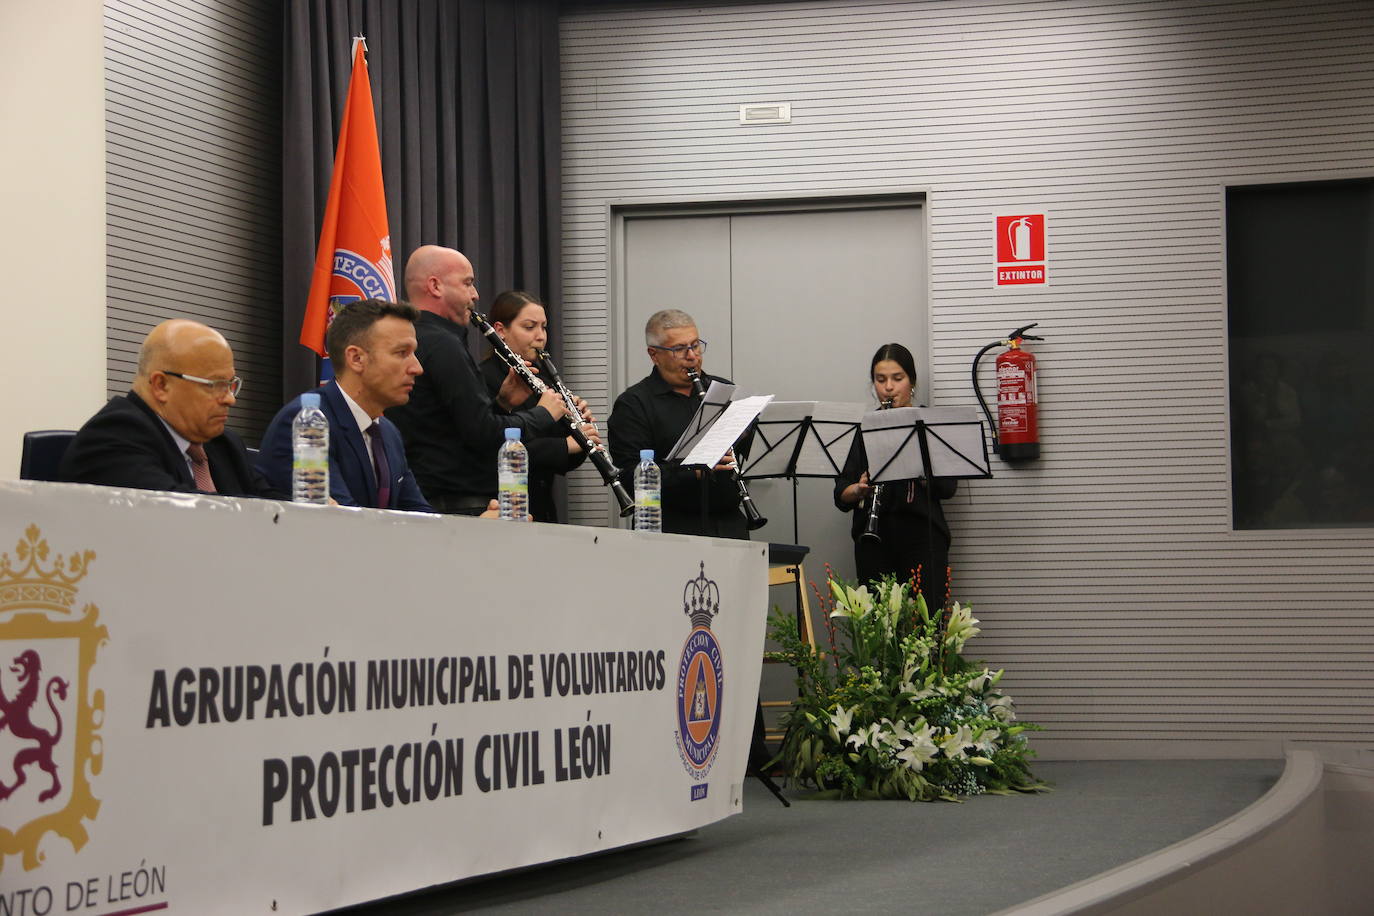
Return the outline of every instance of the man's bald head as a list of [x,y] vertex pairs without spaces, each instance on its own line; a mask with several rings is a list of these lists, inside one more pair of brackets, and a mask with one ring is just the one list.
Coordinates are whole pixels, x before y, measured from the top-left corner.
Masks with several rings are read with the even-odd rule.
[[470,261],[458,250],[427,244],[415,250],[407,261],[404,280],[407,297],[414,306],[463,325],[468,323],[469,309],[479,300],[473,268]]
[[146,336],[140,350],[136,379],[146,379],[149,373],[179,358],[192,355],[199,351],[230,350],[227,342],[220,333],[199,322],[186,319],[171,319],[158,324]]
[[406,264],[404,282],[408,300],[415,300],[417,292],[423,293],[425,280],[439,272],[440,266],[454,255],[461,255],[456,250],[435,245],[425,245],[416,249],[410,256]]
[[[138,367],[133,386],[135,393],[183,437],[192,442],[203,443],[222,434],[229,409],[236,401],[230,384],[235,377],[232,351],[222,335],[201,323],[184,319],[172,319],[157,325],[147,335],[140,350]],[[215,385],[192,380],[186,377],[205,380]]]

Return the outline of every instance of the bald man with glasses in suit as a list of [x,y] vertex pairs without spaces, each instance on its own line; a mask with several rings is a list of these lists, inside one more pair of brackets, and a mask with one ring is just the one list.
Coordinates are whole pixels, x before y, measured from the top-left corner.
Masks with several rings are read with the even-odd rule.
[[64,481],[165,491],[213,493],[235,496],[269,496],[267,484],[251,467],[242,440],[224,425],[243,382],[235,374],[232,350],[221,334],[200,323],[180,318],[160,323],[148,333],[140,350],[137,372],[130,393],[114,397],[81,428],[65,454],[58,473]]

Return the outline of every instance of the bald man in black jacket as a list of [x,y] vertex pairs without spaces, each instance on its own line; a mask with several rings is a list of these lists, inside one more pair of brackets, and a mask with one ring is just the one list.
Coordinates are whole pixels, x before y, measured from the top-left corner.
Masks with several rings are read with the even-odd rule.
[[114,397],[83,426],[64,455],[59,474],[64,481],[177,492],[205,492],[236,496],[268,496],[268,486],[249,463],[242,440],[224,425],[241,383],[234,373],[233,354],[223,336],[201,323],[177,319],[164,322],[153,329],[143,343],[133,387],[127,395]]

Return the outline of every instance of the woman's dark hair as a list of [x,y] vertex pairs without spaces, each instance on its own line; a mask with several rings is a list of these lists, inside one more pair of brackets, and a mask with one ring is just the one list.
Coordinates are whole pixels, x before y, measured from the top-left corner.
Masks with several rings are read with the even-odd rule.
[[882,345],[873,356],[870,366],[870,381],[872,380],[873,372],[879,362],[887,360],[896,362],[909,377],[914,390],[917,382],[917,376],[912,355],[908,349],[902,345],[894,342]]
[[509,290],[499,294],[494,300],[490,310],[489,319],[492,323],[500,322],[505,327],[510,327],[520,313],[527,305],[534,304],[544,307],[547,314],[547,307],[537,298],[530,293],[520,290]]

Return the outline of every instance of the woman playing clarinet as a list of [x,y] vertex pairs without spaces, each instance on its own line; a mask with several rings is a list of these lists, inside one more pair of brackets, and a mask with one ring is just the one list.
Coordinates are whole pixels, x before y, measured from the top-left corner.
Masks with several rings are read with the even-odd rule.
[[[958,481],[938,478],[930,486],[926,480],[906,480],[874,486],[869,483],[868,462],[861,434],[856,434],[841,475],[837,478],[834,491],[835,504],[840,510],[855,513],[852,523],[857,577],[860,582],[876,580],[887,574],[895,574],[900,581],[909,578],[920,569],[920,589],[931,609],[945,605],[950,532],[940,502],[954,496]],[[880,407],[911,407],[916,375],[913,358],[908,349],[895,342],[881,346],[871,360],[870,379]],[[872,505],[877,490],[877,506]]]
[[[557,475],[565,474],[581,465],[587,456],[574,439],[559,430],[559,434],[524,442],[530,454],[529,491],[530,514],[535,521],[559,522],[553,491]],[[518,356],[530,361],[537,368],[541,367],[538,356],[547,344],[547,315],[545,307],[531,294],[521,291],[506,291],[496,297],[488,316],[492,326]],[[508,372],[507,365],[490,355],[481,365],[483,378],[494,400]],[[600,436],[595,427],[589,424],[583,428],[589,439],[600,443]],[[517,406],[515,410],[525,409],[537,402],[538,396],[532,394],[528,402]],[[552,379],[544,378],[545,383],[552,383]]]

